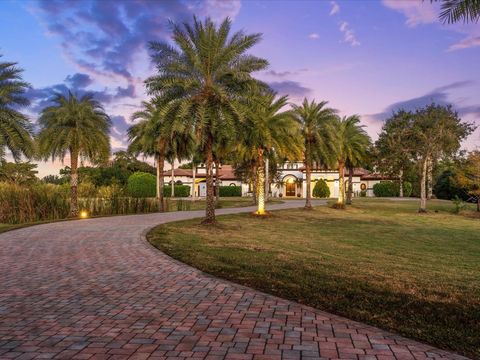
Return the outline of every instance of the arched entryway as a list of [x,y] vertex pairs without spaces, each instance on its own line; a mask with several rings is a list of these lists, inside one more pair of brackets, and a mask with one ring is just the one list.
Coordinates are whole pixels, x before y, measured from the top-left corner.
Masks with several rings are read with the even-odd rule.
[[286,197],[296,197],[297,195],[297,188],[298,178],[293,175],[286,175],[283,179],[284,189],[284,193],[282,194]]

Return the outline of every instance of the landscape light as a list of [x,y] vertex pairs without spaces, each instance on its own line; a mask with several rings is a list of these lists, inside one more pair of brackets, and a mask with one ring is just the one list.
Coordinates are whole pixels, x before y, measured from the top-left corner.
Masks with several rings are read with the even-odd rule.
[[84,210],[80,212],[80,216],[83,220],[84,219],[88,217],[88,212]]

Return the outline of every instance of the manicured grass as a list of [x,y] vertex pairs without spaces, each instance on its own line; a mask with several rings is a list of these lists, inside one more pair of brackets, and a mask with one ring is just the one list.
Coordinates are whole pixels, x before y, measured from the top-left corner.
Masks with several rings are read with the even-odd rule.
[[198,219],[162,225],[149,232],[148,239],[153,245],[175,258],[207,272],[263,291],[367,323],[480,359],[480,221],[471,210],[464,215],[452,215],[452,203],[443,201],[429,201],[429,214],[417,214],[418,202],[371,199],[355,199],[354,205],[342,211],[320,206],[309,212],[301,209],[276,211],[269,219],[260,219],[247,214],[223,216],[218,227],[210,228],[199,225]]
[[[254,206],[252,197],[225,197],[220,199],[218,208],[224,208],[241,207]],[[190,210],[205,210],[205,200],[201,199],[191,203]],[[268,204],[275,204],[283,202],[278,199],[271,199]],[[176,206],[172,206],[171,209],[176,211]]]

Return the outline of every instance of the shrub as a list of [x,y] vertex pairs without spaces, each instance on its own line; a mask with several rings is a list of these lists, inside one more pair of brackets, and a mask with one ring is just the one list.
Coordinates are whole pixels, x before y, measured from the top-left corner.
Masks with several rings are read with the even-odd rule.
[[242,196],[242,190],[241,186],[220,186],[220,188],[219,193],[220,197],[238,197]]
[[[400,191],[399,182],[385,181],[386,182],[381,182],[374,185],[373,188],[374,195],[377,197],[399,197]],[[404,197],[409,197],[412,192],[412,183],[405,181],[403,184]]]
[[[64,219],[68,217],[70,206],[70,186],[66,185],[59,185],[40,183],[30,186],[22,186],[14,184],[0,182],[0,223],[15,224]],[[78,199],[78,205],[81,210],[86,210],[90,216],[104,216],[120,214],[130,214],[154,212],[158,211],[158,205],[155,198],[138,198],[122,196],[123,190],[121,186],[115,185],[104,186],[99,189],[99,197],[84,197]],[[188,209],[190,204],[182,204],[181,209]]]
[[393,197],[398,196],[397,193],[397,187],[394,182],[388,181],[384,181],[386,182],[382,182],[375,184],[374,183],[373,189],[374,195],[377,197]]
[[[190,186],[186,185],[175,185],[174,188],[174,197],[189,197],[190,195]],[[164,193],[164,197],[171,197],[171,185],[169,186],[164,186],[163,193]]]
[[95,197],[97,193],[97,189],[93,183],[88,181],[83,181],[85,182],[81,182],[78,186],[78,196],[81,197]]
[[453,213],[455,214],[459,214],[460,212],[466,208],[466,204],[462,199],[457,196],[455,196],[455,197],[452,201],[454,205]]
[[329,188],[327,184],[324,179],[319,179],[316,183],[313,189],[313,197],[320,198],[329,198],[330,196],[330,192]]
[[403,183],[403,189],[404,197],[410,197],[412,193],[413,188],[412,183],[406,181],[404,182]]
[[360,193],[360,197],[366,197],[367,195],[367,191],[365,190],[361,190]]
[[437,198],[442,199],[449,200],[453,199],[457,197],[463,200],[468,200],[468,193],[458,184],[457,177],[455,172],[451,170],[446,170],[441,173],[439,177],[436,179],[433,191]]
[[152,197],[156,197],[156,177],[152,174],[141,172],[136,172],[128,177],[128,192],[130,196],[138,198]]
[[[113,184],[106,186],[101,186],[98,190],[97,194],[99,198],[111,199],[114,198],[124,196],[124,191],[122,187],[118,184],[113,183]],[[96,196],[91,196],[94,197]]]
[[69,213],[69,187],[41,183],[27,187],[9,183],[0,183],[0,223],[18,224],[19,223],[33,222],[66,218]]

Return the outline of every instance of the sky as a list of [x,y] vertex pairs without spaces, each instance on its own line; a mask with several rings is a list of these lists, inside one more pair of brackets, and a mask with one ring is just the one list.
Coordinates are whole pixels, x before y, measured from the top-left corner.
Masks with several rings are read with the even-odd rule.
[[[90,92],[102,103],[113,121],[111,136],[113,152],[127,147],[126,129],[132,124],[130,117],[147,97],[143,81],[156,71],[149,60],[148,41],[170,40],[170,22],[190,22],[194,16],[220,21],[227,16],[233,20],[233,30],[263,34],[262,41],[249,52],[267,59],[270,65],[267,70],[254,74],[265,81],[281,95],[289,95],[290,102],[299,103],[305,97],[319,101],[326,100],[343,115],[359,114],[370,136],[375,140],[385,119],[397,109],[411,110],[429,103],[452,104],[465,121],[480,123],[480,23],[445,25],[438,20],[439,4],[418,0],[338,0],[334,1],[214,0],[161,0],[0,0],[0,47],[1,61],[15,61],[24,71],[24,79],[33,85],[27,94],[32,103],[25,111],[34,122],[53,94],[71,89],[79,94]],[[39,163],[39,176],[54,174],[69,161],[67,157],[64,164],[57,162]],[[480,146],[480,129],[464,142],[464,148],[473,149]]]

